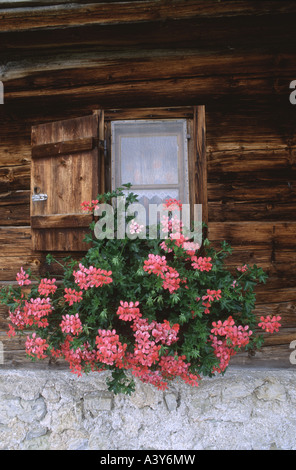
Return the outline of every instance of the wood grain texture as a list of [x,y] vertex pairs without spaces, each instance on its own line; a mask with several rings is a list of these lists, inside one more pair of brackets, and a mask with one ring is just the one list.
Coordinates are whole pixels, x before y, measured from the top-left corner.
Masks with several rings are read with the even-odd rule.
[[[144,1],[120,2],[114,0],[110,2],[100,1],[95,3],[79,2],[60,1],[56,2],[31,2],[32,7],[36,6],[40,8],[25,8],[20,11],[13,8],[22,4],[28,6],[25,2],[3,3],[1,7],[2,22],[0,31],[7,31],[50,27],[65,26],[76,24],[80,25],[89,23],[110,24],[156,21],[162,22],[169,19],[177,19],[197,17],[219,17],[256,16],[269,15],[271,11],[275,14],[288,13],[293,14],[296,10],[293,2],[288,2],[284,5],[277,1],[257,2],[250,3],[245,1],[233,2],[225,1],[222,5],[214,1],[203,2],[194,0],[167,2]],[[59,4],[54,8],[49,6],[54,3]]]
[[39,158],[50,157],[60,155],[65,155],[80,152],[92,150],[96,146],[96,142],[94,138],[89,137],[87,138],[82,138],[74,140],[64,141],[59,142],[55,143],[39,145],[33,146],[32,151],[32,158]]

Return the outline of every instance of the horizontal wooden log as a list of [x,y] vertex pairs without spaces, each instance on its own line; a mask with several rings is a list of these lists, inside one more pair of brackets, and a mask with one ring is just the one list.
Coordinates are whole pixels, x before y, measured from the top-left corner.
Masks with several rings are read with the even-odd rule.
[[234,184],[239,184],[245,182],[247,188],[249,183],[256,185],[265,184],[268,182],[273,181],[274,185],[286,184],[291,187],[296,180],[296,169],[289,167],[284,167],[276,169],[262,169],[255,171],[249,171],[247,164],[239,171],[235,172],[231,172],[211,171],[208,176],[209,180],[214,183],[214,182],[221,183],[219,182]]
[[[289,346],[292,341],[296,339],[296,328],[286,328],[280,327],[279,332],[267,333],[260,328],[256,329],[256,333],[263,335],[264,342],[264,346],[278,345],[285,345]],[[31,334],[31,330],[25,331],[21,334],[14,336],[16,337],[9,338],[7,334],[8,328],[8,323],[5,331],[0,331],[0,339],[5,348],[11,351],[24,349],[24,344],[26,340],[27,335]]]
[[277,103],[277,112],[270,112],[270,102],[251,101],[245,102],[238,100],[224,100],[222,99],[215,103],[208,103],[206,110],[207,132],[207,148],[210,161],[213,153],[218,152],[222,159],[227,158],[228,151],[234,155],[234,162],[248,151],[246,158],[252,159],[252,153],[254,153],[254,157],[260,159],[260,153],[263,149],[272,160],[272,150],[281,150],[284,152],[291,152],[293,160],[293,149],[296,144],[296,133],[293,124],[295,117],[295,107],[291,106],[289,100],[285,101],[282,100]]
[[73,103],[78,100],[82,103],[99,101],[102,107],[129,107],[137,104],[141,107],[149,105],[156,106],[180,106],[195,103],[205,104],[222,96],[227,97],[235,97],[254,99],[261,97],[269,97],[286,96],[290,81],[288,78],[256,77],[246,75],[237,77],[229,76],[222,81],[220,77],[215,76],[205,77],[196,77],[145,81],[136,81],[87,85],[66,88],[64,87],[55,87],[51,89],[30,89],[10,91],[5,91],[5,98],[7,103],[17,99],[23,107],[26,101],[33,100],[40,105],[55,99],[64,106],[69,100]]
[[277,346],[263,346],[260,350],[250,354],[247,352],[242,352],[231,358],[231,362],[229,367],[238,368],[244,367],[255,368],[268,368],[272,369],[281,368],[287,368],[291,369],[295,368],[295,365],[292,365],[290,361],[290,355],[292,351],[289,347],[289,345],[279,345]]
[[263,335],[264,339],[264,343],[266,346],[285,345],[289,346],[292,341],[296,340],[296,329],[295,327],[293,328],[280,328],[279,332],[271,334],[264,333]]
[[[231,368],[240,369],[246,367],[254,369],[267,368],[274,370],[278,368],[296,368],[290,363],[289,358],[292,350],[289,350],[287,346],[265,346],[260,352],[256,352],[255,357],[250,357],[247,352],[239,353],[231,358],[231,362],[229,366],[229,371]],[[69,370],[69,364],[64,361],[60,360],[50,363],[45,360],[34,362],[27,358],[24,350],[19,350],[7,351],[6,349],[4,359],[4,364],[0,366],[0,370],[10,369],[12,366],[14,369],[31,370],[37,371],[38,370]]]
[[30,191],[28,190],[24,190],[16,191],[18,190],[14,191],[10,191],[2,193],[0,193],[0,207],[2,207],[14,205],[27,205],[30,201]]
[[296,202],[269,202],[265,201],[261,202],[257,202],[252,201],[241,201],[237,202],[229,201],[209,201],[208,208],[209,220],[214,222],[224,222],[255,221],[273,221],[275,222],[288,221],[295,222]]
[[[53,8],[41,2],[34,2],[34,6],[39,5],[43,8],[27,8],[19,10],[12,9],[20,4],[26,6],[28,4],[20,1],[11,3],[3,2],[1,9],[2,22],[0,31],[6,31],[59,26],[67,26],[75,24],[86,24],[90,23],[111,24],[138,22],[157,20],[161,22],[165,20],[198,17],[220,17],[252,16],[288,13],[295,13],[295,5],[291,2],[286,2],[286,6],[280,2],[270,1],[259,4],[241,1],[234,4],[230,2],[219,3],[212,1],[206,2],[189,0],[185,2],[179,1],[174,3],[173,7],[167,3],[156,3],[152,1],[117,2],[115,4],[105,2],[91,3],[84,5],[59,1],[59,5]],[[3,9],[9,7],[8,11]]]
[[266,249],[267,247],[271,246],[283,249],[295,248],[296,222],[228,222],[209,222],[209,239],[213,241],[225,240],[235,247],[242,246],[247,251],[248,247],[254,247]]
[[[255,249],[255,247],[251,250],[239,250],[235,246],[232,253],[225,258],[225,262],[227,266],[239,266],[243,264],[247,264],[251,265],[255,264],[259,266],[270,266],[274,255],[273,250],[267,247],[264,249]],[[217,243],[216,247],[219,251],[219,247]]]
[[10,256],[7,258],[2,256],[0,259],[0,280],[16,280],[16,275],[20,270],[21,266],[26,270],[30,269],[33,276],[38,275],[46,267],[43,264],[40,256],[28,255],[24,255],[20,258],[19,256]]
[[273,181],[272,179],[253,183],[250,175],[249,179],[244,181],[226,181],[220,182],[208,181],[208,193],[209,201],[236,202],[265,202],[270,204],[277,203],[291,203],[296,201],[296,190],[292,180],[281,181],[277,180]]
[[209,174],[228,173],[250,172],[278,170],[282,171],[284,169],[295,170],[296,166],[296,148],[294,147],[283,149],[263,150],[247,150],[249,149],[242,150],[218,152],[208,152],[208,170]]
[[10,204],[12,205],[0,206],[0,225],[2,226],[7,225],[12,226],[10,225],[17,226],[30,225],[30,204],[24,204],[20,205]]
[[[283,328],[294,328],[296,320],[296,300],[294,300],[283,302],[278,301],[271,303],[259,303],[258,294],[257,297],[256,307],[254,312],[259,323],[261,316],[266,317],[270,315],[271,317],[280,315],[282,319],[281,318],[281,323]],[[8,307],[0,303],[0,331],[7,330],[8,328],[9,318]],[[285,292],[285,298],[287,298],[287,294]],[[276,298],[279,299],[280,295]],[[4,286],[0,286],[0,288]]]
[[[265,285],[261,286],[260,287],[261,299],[263,303],[268,302],[268,299],[272,297],[272,291],[276,292],[279,290],[280,292],[283,291],[285,292],[285,289],[295,289],[295,277],[290,274],[285,275],[281,274],[280,276],[275,274],[276,275],[270,275]],[[292,291],[291,295],[291,299],[295,297]],[[280,298],[277,300],[280,301]],[[259,287],[258,290],[259,292]]]
[[[249,18],[242,15],[213,17],[203,16],[194,16],[190,10],[185,18],[171,16],[175,9],[171,9],[171,15],[167,14],[165,21],[161,21],[158,15],[148,21],[133,20],[126,23],[103,24],[92,22],[86,25],[80,20],[75,24],[71,24],[66,27],[61,26],[56,28],[54,35],[51,28],[36,28],[36,22],[34,28],[15,30],[9,29],[1,33],[3,47],[10,49],[39,48],[43,46],[47,47],[77,45],[92,45],[108,47],[113,46],[142,46],[157,47],[167,45],[180,47],[197,42],[200,49],[218,44],[230,47],[257,47],[260,39],[260,47],[271,47],[276,50],[284,43],[291,47],[287,38],[293,38],[294,32],[295,11],[291,12],[282,12],[279,19],[279,15],[271,10],[265,15],[254,15]],[[185,6],[185,2],[181,2],[181,11]],[[216,31],[211,35],[207,34],[209,30]]]
[[[228,257],[229,261],[229,265],[237,265],[241,262],[247,262],[251,264],[265,265],[269,266],[273,263],[282,271],[290,272],[295,262],[295,237],[296,223],[256,222],[209,222],[209,237],[214,246],[218,247],[221,242],[225,240],[230,243],[234,250],[233,254]],[[38,254],[31,252],[31,227],[0,227],[0,240],[1,246],[0,257],[19,256],[25,255],[29,256]]]
[[208,77],[215,75],[219,72],[221,82],[229,80],[233,77],[245,76],[262,77],[290,77],[294,69],[294,55],[284,52],[276,55],[268,53],[256,53],[247,51],[243,53],[211,51],[207,54],[196,50],[182,50],[178,49],[174,51],[158,51],[147,56],[130,50],[123,55],[115,51],[106,55],[103,51],[99,56],[89,52],[70,54],[62,56],[49,55],[46,61],[36,55],[23,62],[19,61],[9,63],[4,72],[2,79],[5,83],[6,92],[30,90],[40,91],[44,90],[63,89],[69,85],[72,89],[87,85],[91,86],[98,84],[127,83],[141,81],[188,78],[198,76],[204,80]]
[[21,165],[23,166],[18,166],[0,167],[0,182],[1,194],[3,191],[18,190],[25,190],[30,188],[30,165]]
[[[8,227],[0,227],[0,244],[1,248],[0,253],[0,257],[11,256],[15,256],[19,255],[21,260],[22,255],[26,255],[31,254],[31,227],[16,227],[10,226]],[[11,278],[7,279],[10,280]]]
[[271,264],[287,266],[287,272],[290,268],[290,264],[292,265],[296,263],[296,250],[289,250],[287,251],[280,248],[274,248],[274,245],[269,249],[266,245],[265,249],[257,249],[254,245],[253,249],[249,250],[241,249],[241,247],[234,246],[233,251],[226,259],[226,263],[233,266],[238,265],[243,261],[248,264],[267,265],[271,265]]
[[[3,167],[19,166],[24,165],[29,165],[31,160],[31,149],[29,141],[28,134],[27,139],[25,138],[19,139],[19,142],[16,142],[19,136],[17,129],[13,129],[10,134],[9,124],[6,128],[7,132],[6,136],[1,135],[0,154],[0,166]],[[24,130],[21,132],[25,132]]]
[[17,226],[30,225],[30,190],[25,190],[23,191],[10,191],[0,194],[0,226],[8,225],[9,226]]

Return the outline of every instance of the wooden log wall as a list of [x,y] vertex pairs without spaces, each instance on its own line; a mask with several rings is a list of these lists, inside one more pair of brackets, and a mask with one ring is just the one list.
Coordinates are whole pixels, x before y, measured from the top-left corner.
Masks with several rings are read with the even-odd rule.
[[[261,265],[269,275],[267,285],[258,287],[256,310],[258,316],[280,314],[283,319],[281,332],[267,338],[263,351],[252,357],[242,354],[233,363],[256,366],[289,367],[290,342],[296,339],[296,134],[295,127],[296,107],[289,102],[289,83],[295,78],[295,31],[296,7],[294,2],[251,2],[179,1],[170,2],[115,2],[81,5],[77,2],[35,2],[30,9],[22,2],[15,3],[18,8],[3,9],[1,13],[0,38],[3,49],[0,69],[5,89],[5,104],[0,106],[0,285],[14,282],[18,267],[31,268],[33,274],[43,274],[48,268],[45,263],[45,255],[31,251],[31,234],[29,213],[30,197],[31,126],[35,124],[84,115],[97,108],[109,108],[206,105],[209,237],[215,244],[226,239],[235,250],[229,261],[230,267],[246,262]],[[0,340],[4,342],[5,366],[26,364],[22,341],[7,338],[7,310],[0,305]]]

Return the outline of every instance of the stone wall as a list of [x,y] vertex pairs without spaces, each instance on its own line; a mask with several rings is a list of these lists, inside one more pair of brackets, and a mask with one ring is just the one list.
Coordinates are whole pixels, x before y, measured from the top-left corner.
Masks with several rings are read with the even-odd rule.
[[295,430],[296,426],[296,383],[294,370],[254,370],[233,368],[228,370],[224,377],[206,378],[197,389],[175,381],[167,391],[163,392],[137,381],[135,394],[128,396],[114,396],[105,388],[106,373],[95,373],[79,378],[67,371],[0,370],[0,450],[48,449],[53,450],[171,450],[277,449],[296,450]]

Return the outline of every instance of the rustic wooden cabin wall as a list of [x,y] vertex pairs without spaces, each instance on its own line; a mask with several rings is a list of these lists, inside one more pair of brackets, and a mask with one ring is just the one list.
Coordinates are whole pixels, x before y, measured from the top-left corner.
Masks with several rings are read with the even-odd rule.
[[[81,4],[74,2],[70,5],[43,3],[16,2],[14,8],[7,2],[0,13],[1,79],[4,83],[4,105],[0,105],[1,124],[0,129],[0,284],[12,283],[20,266],[31,269],[34,275],[52,269],[45,264],[46,253],[32,251],[30,217],[31,127],[38,124],[87,115],[94,109],[167,107],[205,105],[206,120],[209,238],[215,243],[226,239],[235,249],[228,263],[234,267],[243,262],[255,263],[263,267],[270,275],[267,285],[257,289],[257,315],[280,314],[283,320],[281,332],[269,338],[262,352],[252,357],[242,355],[235,361],[241,364],[293,367],[289,361],[291,341],[296,339],[296,162],[295,122],[296,108],[289,101],[289,83],[295,78],[295,32],[296,6],[294,2],[251,2],[177,1],[162,1]],[[4,342],[5,367],[26,364],[23,341],[7,338],[7,309],[0,305],[0,340]]]

